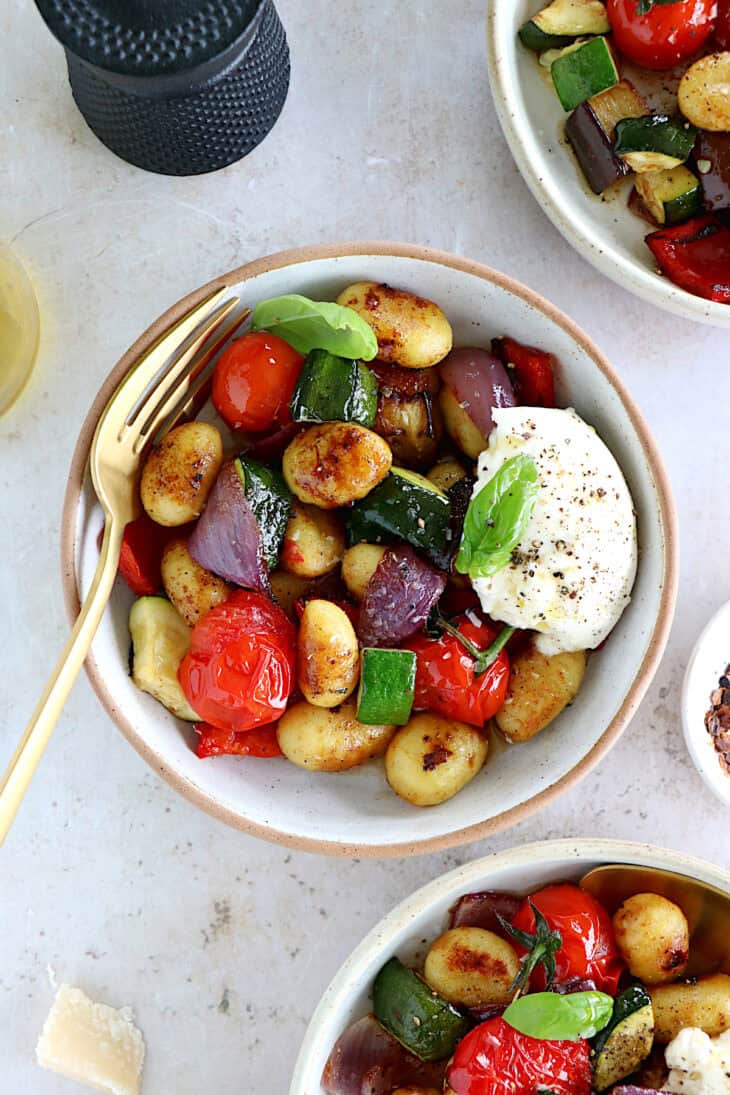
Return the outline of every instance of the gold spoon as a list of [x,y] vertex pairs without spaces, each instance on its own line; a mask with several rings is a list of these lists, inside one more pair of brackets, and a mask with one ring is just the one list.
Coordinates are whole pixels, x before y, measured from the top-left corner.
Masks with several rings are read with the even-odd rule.
[[624,864],[612,864],[598,867],[587,873],[580,881],[580,886],[595,897],[613,914],[627,897],[640,893],[658,894],[671,900],[683,910],[689,924],[690,942],[690,956],[686,977],[696,977],[717,972],[730,973],[730,895],[709,884],[669,870]]

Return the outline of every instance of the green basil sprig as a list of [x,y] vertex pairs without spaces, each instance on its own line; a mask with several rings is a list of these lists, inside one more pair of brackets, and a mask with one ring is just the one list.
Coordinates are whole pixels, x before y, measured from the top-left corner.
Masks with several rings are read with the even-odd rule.
[[555,956],[562,946],[562,936],[559,930],[550,928],[545,916],[528,897],[528,904],[533,914],[535,929],[533,933],[516,928],[497,912],[497,918],[505,933],[527,949],[520,962],[520,968],[510,987],[510,992],[521,992],[528,988],[533,971],[541,964],[544,968],[547,988],[553,983],[556,972],[556,961]]
[[520,997],[508,1006],[502,1017],[512,1027],[530,1037],[549,1040],[575,1040],[591,1038],[606,1026],[613,1014],[613,997],[598,991],[587,991],[564,995],[551,992],[536,993]]
[[282,338],[301,354],[307,354],[315,349],[324,349],[337,356],[358,360],[369,361],[376,357],[378,347],[375,333],[365,320],[353,309],[330,302],[317,302],[297,294],[292,294],[260,302],[254,309],[252,320],[252,331],[265,330]]
[[499,470],[471,500],[465,518],[462,539],[456,561],[456,569],[472,579],[490,577],[507,565],[514,549],[523,537],[534,508],[539,488],[537,467],[531,457],[521,454],[505,462]]

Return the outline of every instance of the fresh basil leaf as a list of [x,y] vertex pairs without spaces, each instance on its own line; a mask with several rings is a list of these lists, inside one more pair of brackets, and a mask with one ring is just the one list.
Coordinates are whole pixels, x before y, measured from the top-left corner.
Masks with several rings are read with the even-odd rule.
[[548,1040],[576,1040],[593,1037],[610,1021],[613,1011],[613,998],[606,994],[595,990],[564,995],[548,992],[536,993],[520,997],[508,1006],[503,1015],[504,1020],[515,1029],[530,1037]]
[[505,462],[498,471],[472,499],[466,514],[461,542],[456,561],[456,569],[472,579],[490,577],[507,565],[514,549],[523,537],[534,508],[539,488],[537,467],[531,457],[521,454]]
[[374,331],[360,315],[352,309],[330,302],[317,302],[297,294],[292,294],[260,302],[254,309],[252,320],[252,331],[265,330],[282,338],[301,354],[307,354],[315,349],[324,349],[335,355],[356,360],[369,361],[376,357],[378,346]]

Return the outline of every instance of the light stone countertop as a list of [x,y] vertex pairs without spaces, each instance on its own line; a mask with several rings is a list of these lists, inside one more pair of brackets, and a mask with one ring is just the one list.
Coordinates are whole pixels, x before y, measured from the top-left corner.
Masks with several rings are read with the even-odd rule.
[[193,810],[146,767],[104,715],[85,678],[75,688],[36,780],[0,858],[0,1092],[4,1095],[70,1095],[79,1088],[34,1066],[33,1048],[52,998],[46,967],[107,1003],[133,1005],[148,1042],[144,1095],[284,1093],[306,1023],[327,982],[354,945],[382,915],[417,886],[473,856],[543,837],[586,835],[653,841],[705,856],[730,868],[726,810],[704,789],[685,752],[677,711],[681,679],[691,646],[707,618],[728,596],[728,334],[675,319],[627,295],[581,260],[549,225],[516,172],[499,130],[488,90],[484,54],[483,0],[432,4],[424,0],[355,0],[344,6],[279,0],[293,53],[293,82],[284,114],[274,132],[248,159],[214,176],[178,180],[146,174],[116,159],[91,135],[72,103],[60,52],[28,0],[5,0],[0,8],[0,238],[11,239],[35,276],[44,320],[42,351],[32,383],[10,416],[0,422],[2,648],[0,766],[8,759],[67,633],[59,576],[59,520],[67,469],[78,428],[100,382],[131,341],[167,306],[212,276],[265,253],[311,242],[380,237],[429,244],[487,262],[526,282],[568,312],[606,351],[647,416],[666,459],[678,502],[683,558],[677,621],[659,675],[632,726],[599,770],[540,815],[495,839],[460,851],[399,862],[330,861],[257,842]]

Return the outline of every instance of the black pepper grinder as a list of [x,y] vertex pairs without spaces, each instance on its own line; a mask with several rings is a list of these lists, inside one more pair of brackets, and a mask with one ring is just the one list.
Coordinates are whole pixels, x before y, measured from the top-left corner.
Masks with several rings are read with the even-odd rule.
[[70,84],[76,103],[94,134],[117,155],[142,169],[170,175],[190,175],[215,171],[245,156],[268,135],[283,107],[289,87],[290,66],[287,38],[272,0],[35,0],[42,16],[66,52]]

